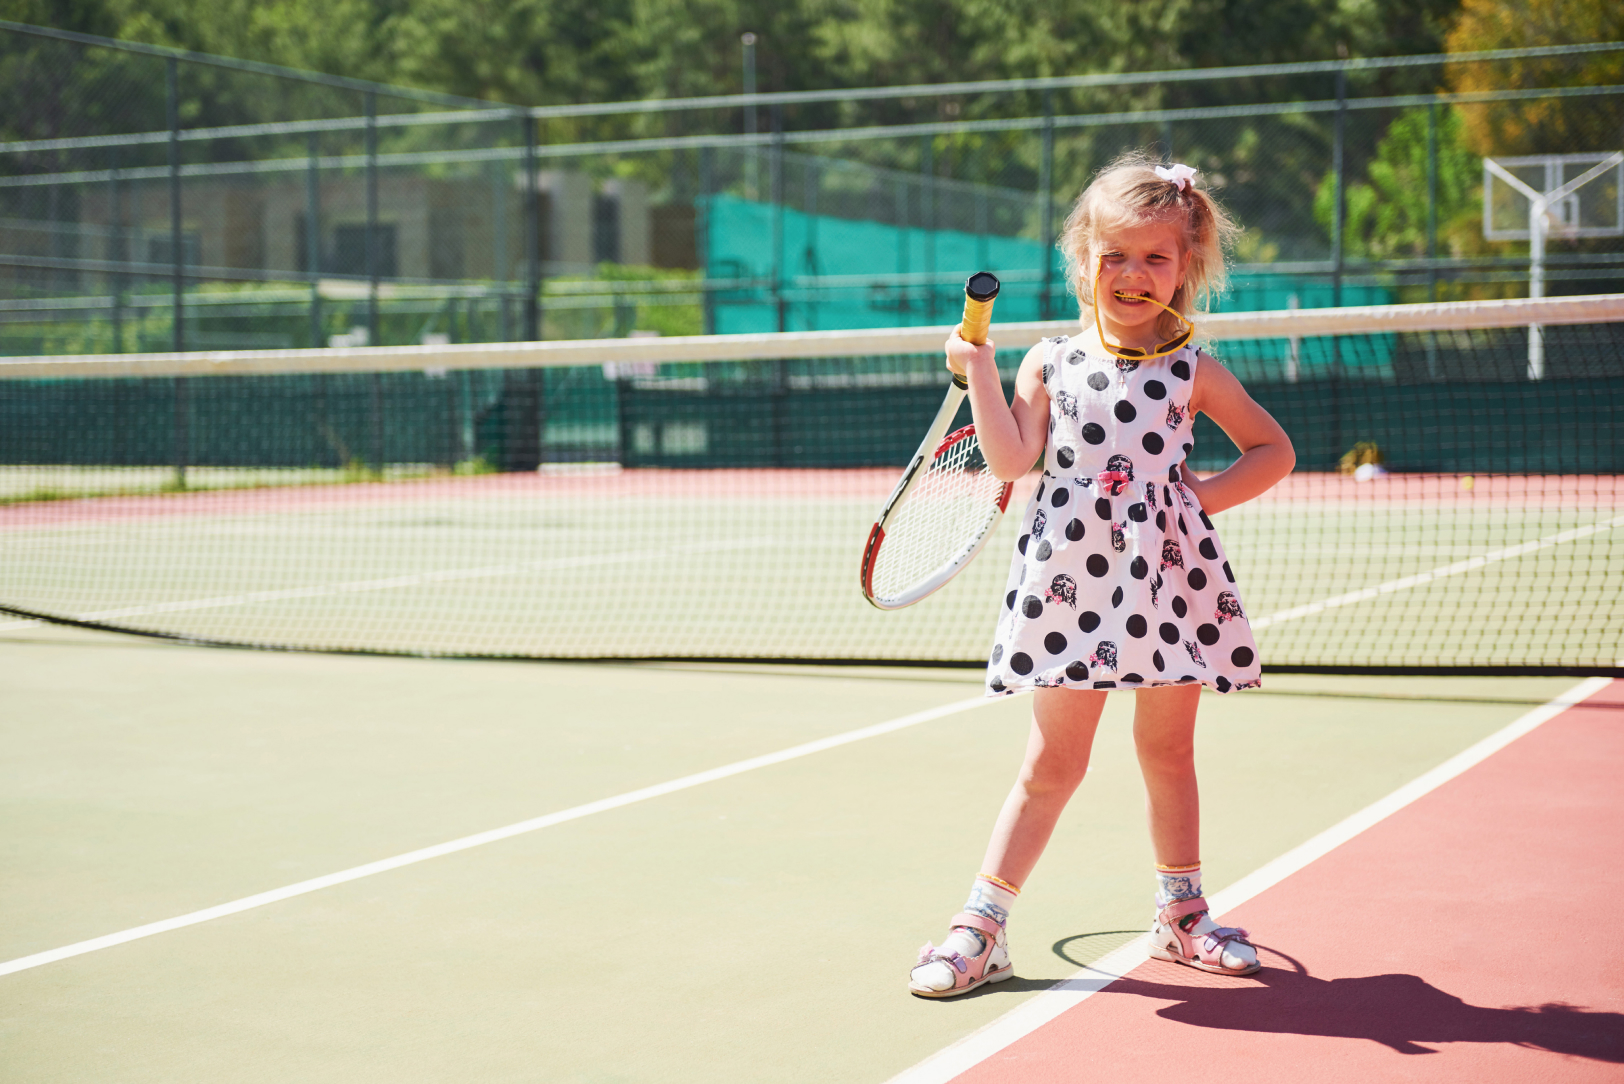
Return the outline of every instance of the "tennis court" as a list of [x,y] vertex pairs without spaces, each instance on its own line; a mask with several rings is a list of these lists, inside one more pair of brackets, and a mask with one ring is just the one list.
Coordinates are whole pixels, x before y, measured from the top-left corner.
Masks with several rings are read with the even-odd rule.
[[[34,956],[527,821],[526,830],[5,975],[7,1076],[34,1081],[219,1079],[886,1080],[988,1024],[1131,939],[1147,923],[1147,848],[1123,699],[1110,705],[1091,774],[1022,902],[1014,940],[1018,977],[977,996],[941,1004],[907,997],[902,981],[917,946],[955,906],[1024,746],[1025,701],[981,702],[974,670],[437,661],[221,651],[37,626],[0,633],[7,712],[5,956],[8,970]],[[1208,885],[1222,890],[1572,687],[1572,679],[1279,676],[1257,695],[1213,698],[1202,710]],[[1603,1052],[1534,1061],[1557,1079],[1577,1064],[1616,1065],[1624,1054]],[[1618,707],[1591,713],[1616,731]]]

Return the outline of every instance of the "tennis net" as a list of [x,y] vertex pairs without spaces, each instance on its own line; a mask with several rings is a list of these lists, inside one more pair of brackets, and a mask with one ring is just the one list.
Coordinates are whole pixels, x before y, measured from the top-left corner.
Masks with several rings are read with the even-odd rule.
[[[311,650],[544,658],[660,658],[979,663],[988,649],[1019,516],[1008,515],[983,556],[939,593],[902,612],[879,613],[862,600],[857,569],[870,523],[945,392],[938,328],[768,335],[223,353],[74,356],[0,359],[0,630],[48,620],[189,640]],[[1340,671],[1624,674],[1624,295],[1211,315],[1198,331],[1294,438],[1299,469],[1263,498],[1216,516],[1267,668]],[[1007,380],[1030,343],[1075,329],[1057,323],[994,326]],[[1204,418],[1189,466],[1220,470],[1236,452]],[[1037,476],[1016,487],[1012,514],[1029,498]]]

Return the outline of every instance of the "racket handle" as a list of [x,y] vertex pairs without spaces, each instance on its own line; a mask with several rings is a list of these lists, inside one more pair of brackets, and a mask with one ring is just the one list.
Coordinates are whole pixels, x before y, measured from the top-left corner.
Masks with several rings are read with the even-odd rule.
[[960,335],[967,342],[977,345],[986,343],[990,327],[993,305],[1001,285],[998,279],[990,272],[979,272],[970,277],[965,287],[966,298],[960,328]]

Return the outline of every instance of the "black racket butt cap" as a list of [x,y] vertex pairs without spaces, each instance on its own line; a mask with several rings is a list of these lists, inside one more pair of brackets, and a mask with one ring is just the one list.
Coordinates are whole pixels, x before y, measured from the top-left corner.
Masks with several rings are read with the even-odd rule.
[[982,271],[973,275],[967,280],[965,288],[966,294],[972,299],[979,302],[991,301],[998,295],[1001,285],[997,277],[990,272]]

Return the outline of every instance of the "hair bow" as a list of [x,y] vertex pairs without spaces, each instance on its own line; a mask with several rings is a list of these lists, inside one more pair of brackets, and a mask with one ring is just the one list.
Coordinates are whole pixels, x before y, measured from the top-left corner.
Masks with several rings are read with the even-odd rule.
[[1193,167],[1179,163],[1174,163],[1171,167],[1154,166],[1154,172],[1163,179],[1172,182],[1182,191],[1192,186],[1198,171]]

